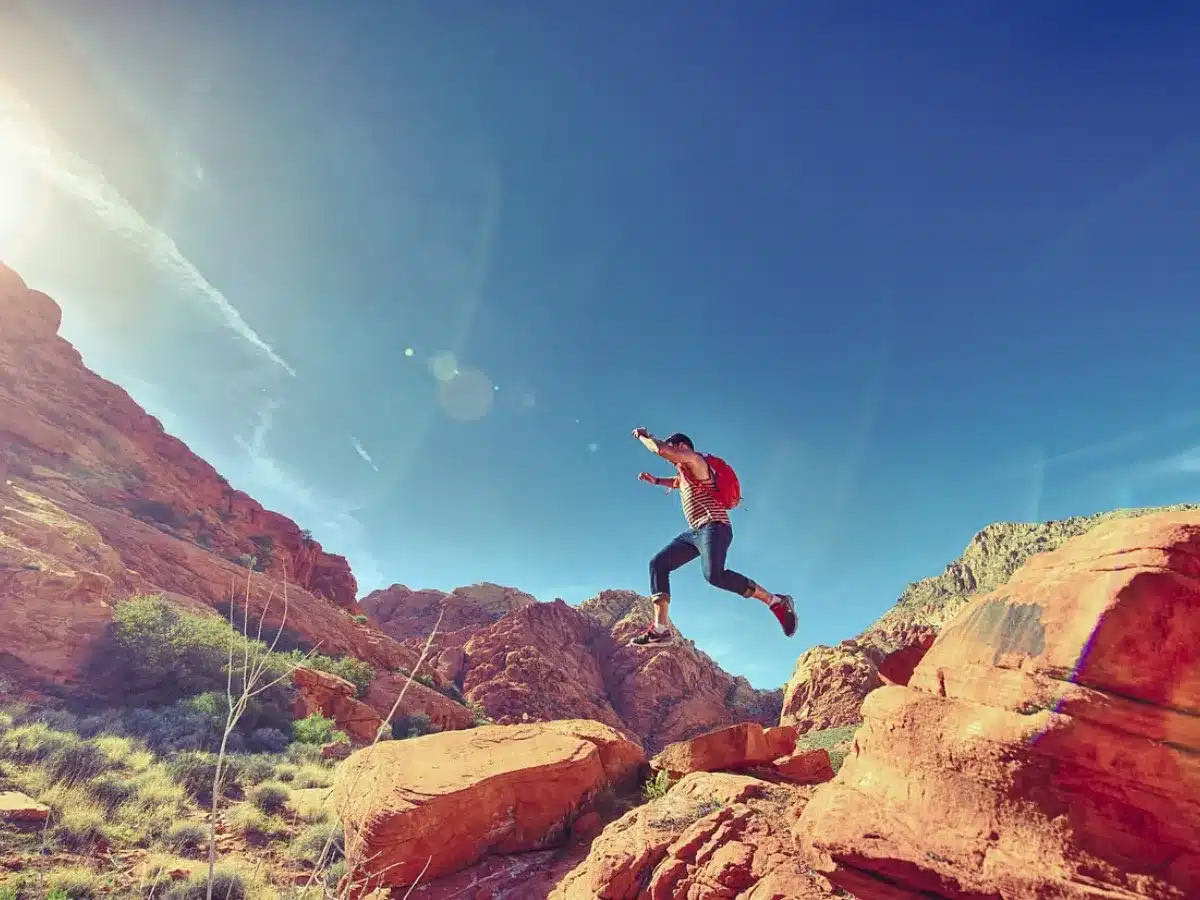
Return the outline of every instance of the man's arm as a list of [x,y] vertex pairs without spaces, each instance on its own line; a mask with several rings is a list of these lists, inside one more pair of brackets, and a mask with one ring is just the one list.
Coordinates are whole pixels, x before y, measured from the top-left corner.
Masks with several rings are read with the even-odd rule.
[[655,477],[653,483],[658,486],[673,489],[679,489],[679,477],[677,476],[663,478]]
[[707,463],[698,453],[684,446],[670,445],[665,444],[642,428],[635,430],[635,435],[642,444],[651,452],[678,466],[686,466],[689,471],[698,478],[707,479],[709,474]]
[[648,450],[676,465],[687,464],[695,468],[695,463],[700,460],[699,455],[685,447],[667,445],[644,430],[640,428],[637,438]]

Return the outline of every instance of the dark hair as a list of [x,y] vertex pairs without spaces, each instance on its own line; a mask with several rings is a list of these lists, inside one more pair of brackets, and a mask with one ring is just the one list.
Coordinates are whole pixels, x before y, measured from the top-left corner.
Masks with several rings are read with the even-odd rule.
[[689,450],[694,450],[694,445],[691,439],[686,434],[680,433],[675,433],[665,439],[664,443],[669,444],[680,444],[685,445]]

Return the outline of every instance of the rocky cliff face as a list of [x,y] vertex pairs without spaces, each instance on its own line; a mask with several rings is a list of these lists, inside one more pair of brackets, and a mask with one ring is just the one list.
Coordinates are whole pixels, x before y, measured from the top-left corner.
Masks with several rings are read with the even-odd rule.
[[816,792],[793,831],[807,858],[836,884],[862,897],[1026,898],[1200,897],[1200,729],[1196,725],[1200,702],[1200,510],[1139,516],[1108,516],[1058,549],[1034,557],[996,591],[979,594],[947,623],[905,686],[888,686],[869,695],[851,755],[835,781]]
[[434,638],[434,667],[439,677],[453,684],[498,723],[584,718],[600,721],[642,742],[649,752],[702,731],[744,721],[774,724],[779,718],[781,691],[757,691],[743,678],[730,675],[691,642],[678,636],[674,646],[650,649],[629,647],[628,641],[653,615],[649,599],[628,591],[605,591],[573,608],[561,601],[539,603],[523,593],[493,585],[479,585],[445,594],[395,587],[370,595],[362,604],[392,636],[403,637],[408,650],[418,652],[442,612],[442,631]]
[[801,656],[784,693],[782,723],[796,726],[801,733],[850,725],[860,722],[859,708],[869,692],[884,683],[880,669],[888,670],[887,660],[907,656],[905,669],[909,672],[944,624],[952,620],[973,598],[1002,586],[1030,557],[1059,548],[1070,539],[1111,521],[1140,517],[1154,512],[1190,510],[1196,506],[1181,505],[1164,508],[1119,510],[1043,523],[995,523],[984,528],[973,537],[960,558],[949,564],[941,574],[911,584],[890,609],[862,634],[835,647],[814,647]]
[[[0,597],[7,621],[0,631],[0,669],[21,681],[72,682],[85,662],[95,638],[106,625],[112,602],[138,592],[163,591],[184,605],[212,608],[244,595],[256,614],[270,601],[269,623],[282,621],[286,578],[287,626],[331,654],[348,653],[389,670],[412,660],[412,655],[377,630],[354,622],[356,583],[345,558],[327,553],[292,520],[268,510],[229,484],[118,387],[87,370],[75,348],[57,334],[62,312],[50,297],[28,288],[13,271],[0,266]],[[261,573],[250,574],[245,562],[253,556]]]
[[535,604],[535,598],[518,590],[487,583],[456,588],[448,593],[435,590],[413,590],[398,584],[368,594],[361,602],[364,612],[375,619],[386,633],[398,640],[415,639],[422,641],[431,633],[440,618],[439,631],[454,632],[465,629],[486,627],[511,612]]

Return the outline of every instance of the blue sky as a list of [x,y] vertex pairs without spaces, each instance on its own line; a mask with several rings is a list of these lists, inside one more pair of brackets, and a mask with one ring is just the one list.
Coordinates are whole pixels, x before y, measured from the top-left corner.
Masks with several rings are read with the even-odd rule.
[[442,589],[486,579],[575,603],[605,587],[647,590],[646,560],[684,525],[677,500],[634,480],[641,469],[668,473],[629,436],[632,427],[684,432],[737,466],[745,490],[729,564],[797,600],[801,630],[787,641],[765,608],[704,585],[695,566],[675,578],[676,624],[728,668],[767,688],[784,682],[804,648],[854,635],[887,608],[910,581],[938,573],[984,524],[1200,499],[1199,331],[1200,123],[1195,116],[1200,10],[1169,3],[605,3],[452,3],[41,2],[28,18],[4,20],[0,107],[0,257],[64,305],[64,331],[96,370],[119,383],[241,488],[293,517],[352,563],[364,591],[394,582]]

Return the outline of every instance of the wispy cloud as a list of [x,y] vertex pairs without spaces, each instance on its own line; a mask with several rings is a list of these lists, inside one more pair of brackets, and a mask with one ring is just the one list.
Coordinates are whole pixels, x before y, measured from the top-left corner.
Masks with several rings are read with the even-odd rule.
[[352,445],[359,456],[376,472],[380,471],[367,451],[357,437],[350,435],[350,440]]
[[333,551],[352,556],[355,574],[361,586],[380,586],[384,580],[381,567],[376,559],[364,549],[365,527],[354,515],[355,505],[347,499],[322,493],[271,453],[267,444],[267,438],[273,426],[275,412],[282,407],[278,400],[267,399],[259,409],[255,423],[248,438],[239,435],[234,438],[244,451],[250,467],[246,475],[247,486],[261,499],[271,498],[282,512],[311,527],[321,541]]
[[207,280],[199,270],[182,252],[171,237],[148,222],[113,186],[99,169],[55,140],[44,124],[10,84],[0,81],[0,142],[31,170],[63,193],[88,206],[105,226],[122,237],[176,284],[211,306],[235,335],[250,344],[269,360],[294,377],[297,372],[245,320],[224,294]]

